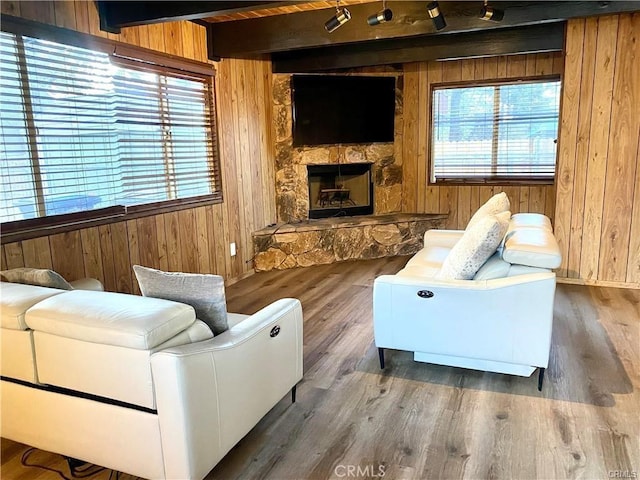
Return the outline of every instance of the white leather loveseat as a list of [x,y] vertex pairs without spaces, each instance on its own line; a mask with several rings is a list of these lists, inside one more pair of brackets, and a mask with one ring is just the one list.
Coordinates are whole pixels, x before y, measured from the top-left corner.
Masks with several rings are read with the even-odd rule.
[[1,436],[36,447],[148,479],[201,479],[302,378],[302,312],[300,302],[294,299],[281,299],[252,315],[229,314],[230,329],[214,337],[206,325],[196,319],[193,308],[185,304],[153,298],[104,292],[57,289],[3,282],[1,286]]
[[416,361],[524,376],[529,376],[539,367],[538,389],[542,388],[544,370],[548,364],[553,318],[555,275],[552,270],[561,264],[560,252],[548,218],[538,214],[516,214],[511,217],[502,244],[470,280],[438,278],[442,266],[450,251],[463,236],[464,231],[431,230],[425,233],[423,249],[414,255],[399,273],[377,277],[374,284],[374,323],[375,343],[379,350],[381,368],[384,368],[384,349],[412,351]]

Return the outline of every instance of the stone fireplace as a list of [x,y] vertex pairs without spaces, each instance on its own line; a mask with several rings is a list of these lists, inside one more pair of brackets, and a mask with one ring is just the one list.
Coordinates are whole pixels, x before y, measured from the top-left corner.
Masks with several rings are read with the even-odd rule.
[[308,165],[309,218],[313,219],[340,216],[369,215],[373,213],[373,186],[371,176],[371,163],[356,163],[343,165]]
[[[273,80],[275,134],[276,184],[276,202],[278,222],[298,222],[318,217],[309,214],[318,199],[310,192],[308,182],[309,166],[321,166],[332,165],[369,164],[372,193],[372,214],[379,215],[400,212],[402,207],[402,128],[403,124],[402,111],[402,97],[403,85],[401,72],[390,70],[384,71],[360,72],[368,74],[393,75],[397,77],[396,84],[396,105],[394,142],[367,144],[333,145],[314,147],[293,147],[292,132],[292,117],[291,74],[275,74]],[[353,211],[348,215],[362,215]]]

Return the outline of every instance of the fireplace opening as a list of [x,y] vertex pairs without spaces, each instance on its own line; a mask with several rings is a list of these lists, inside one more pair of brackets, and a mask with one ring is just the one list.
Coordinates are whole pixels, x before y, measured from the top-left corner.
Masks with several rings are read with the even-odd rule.
[[373,185],[371,175],[371,163],[353,163],[355,164],[327,165],[308,165],[309,207],[309,218],[315,219],[336,216],[343,216],[364,215],[373,213]]

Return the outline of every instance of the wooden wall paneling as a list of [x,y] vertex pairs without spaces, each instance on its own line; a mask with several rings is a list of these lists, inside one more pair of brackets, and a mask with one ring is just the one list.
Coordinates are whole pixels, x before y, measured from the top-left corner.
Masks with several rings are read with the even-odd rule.
[[543,186],[531,186],[529,189],[529,202],[528,211],[538,213],[545,213],[545,209],[546,191],[551,187]]
[[262,181],[262,188],[264,201],[265,215],[265,224],[275,223],[277,218],[275,203],[275,137],[273,113],[273,108],[269,107],[273,96],[273,82],[270,58],[266,57],[260,63],[261,67],[262,85],[261,90],[264,103],[263,108],[260,109],[262,123],[265,127],[260,130],[263,135],[261,142],[263,146],[262,154],[263,158],[262,167],[263,172]]
[[[564,74],[561,102],[561,113],[556,173],[556,184],[557,194],[565,198],[570,197],[574,184],[578,128],[578,118],[581,95],[580,83],[582,70],[583,44],[585,24],[584,20],[576,20],[568,23],[567,27],[568,33],[565,39],[565,51],[567,67]],[[567,276],[568,256],[571,233],[572,202],[561,202],[555,213],[554,231],[558,241],[563,261],[558,273],[559,276]],[[544,196],[541,200],[535,191],[535,208],[541,207],[538,202],[542,200],[542,208],[544,208]]]
[[611,115],[610,139],[607,156],[607,171],[605,181],[598,279],[602,280],[622,282],[626,281],[630,240],[630,233],[634,194],[636,168],[637,140],[640,130],[640,81],[634,81],[640,77],[640,50],[638,46],[638,33],[640,29],[640,21],[634,23],[630,15],[620,16],[618,28],[618,45],[615,66]]
[[485,78],[484,75],[484,58],[478,58],[473,60],[474,64],[474,71],[473,78],[477,80],[477,79],[481,79]]
[[251,166],[250,157],[251,153],[248,132],[249,128],[248,117],[243,113],[247,111],[247,83],[246,60],[233,60],[236,67],[232,71],[232,98],[234,102],[234,123],[236,127],[236,141],[237,165],[241,168],[237,169],[237,181],[236,186],[241,202],[239,212],[239,222],[244,228],[240,229],[240,237],[237,243],[237,255],[234,260],[234,276],[240,275],[243,271],[244,262],[248,261],[252,255],[248,246],[251,241],[250,232],[254,231],[252,202],[253,196],[251,181]]
[[4,246],[6,266],[7,269],[25,267],[21,241],[12,243],[6,244]]
[[520,191],[521,187],[517,186],[506,186],[501,190],[506,193],[510,201],[510,207],[512,213],[520,213],[519,207],[520,205]]
[[[134,289],[132,281],[132,270],[131,266],[137,259],[137,249],[133,252],[134,257],[132,262],[131,256],[130,241],[127,229],[127,222],[118,222],[110,225],[112,246],[114,255],[113,259],[116,285],[116,291],[126,293],[134,293]],[[135,282],[137,288],[137,282]]]
[[98,226],[100,241],[100,247],[102,256],[103,272],[103,284],[106,291],[117,291],[116,274],[114,259],[114,252],[111,231],[111,225]]
[[519,188],[519,201],[518,212],[530,212],[530,188],[525,186]]
[[[638,137],[638,143],[636,153],[636,168],[634,194],[633,206],[630,235],[629,250],[629,255],[627,269],[627,276],[626,281],[630,283],[640,284],[640,131]],[[634,15],[634,20],[638,21],[638,16]]]
[[134,45],[140,46],[140,40],[139,36],[141,28],[136,27],[126,27],[121,29],[121,32],[119,41],[120,41]]
[[179,22],[165,22],[160,24],[162,28],[165,46],[164,52],[178,56],[183,56],[182,35],[181,27]]
[[74,6],[76,23],[76,30],[87,33],[90,31],[90,21],[89,17],[88,4],[89,2],[77,1],[73,2]]
[[20,9],[20,1],[16,0],[2,0],[0,3],[0,12],[4,14],[18,17],[21,16]]
[[137,32],[137,45],[144,48],[150,48],[149,31],[148,25],[142,25],[134,28]]
[[536,61],[536,75],[548,75],[553,73],[553,53],[544,53],[538,55]]
[[508,77],[512,78],[517,77],[522,77],[526,76],[526,55],[513,55],[507,57],[507,73]]
[[607,156],[610,132],[610,121],[613,87],[613,78],[616,56],[618,21],[618,16],[599,17],[595,69],[597,73],[594,79],[593,88],[593,106],[589,139],[589,147],[583,230],[582,249],[580,271],[585,279],[595,279],[598,275],[605,179],[607,167]]
[[151,49],[166,52],[163,24],[152,24],[148,25],[149,47]]
[[214,273],[211,262],[211,252],[207,224],[207,207],[199,207],[194,210],[196,231],[196,246],[195,244],[197,271],[199,273]]
[[425,204],[425,213],[445,213],[445,207],[440,204],[439,186],[429,184],[431,173],[431,164],[430,139],[433,126],[432,125],[431,112],[432,108],[431,103],[432,99],[431,94],[431,85],[442,82],[443,76],[443,62],[427,62],[427,84],[422,88],[427,95],[426,102],[421,108],[426,108],[426,113],[427,127],[420,136],[424,137],[424,142],[426,170],[425,182],[427,182]]
[[74,0],[57,0],[53,2],[54,8],[55,24],[60,27],[77,30],[76,15],[75,4]]
[[483,79],[498,79],[498,57],[489,57],[483,59],[483,72],[484,74]]
[[180,227],[178,217],[178,212],[171,212],[163,215],[164,217],[168,264],[169,270],[178,272],[182,270],[182,266],[180,236]]
[[404,212],[412,212],[417,211],[417,203],[416,194],[420,191],[419,180],[417,173],[418,168],[417,163],[417,149],[419,133],[418,115],[421,107],[419,103],[419,63],[411,63],[404,66],[404,96],[403,127],[403,183],[408,185],[415,186],[415,188],[404,188],[402,194],[402,208]]
[[456,228],[464,228],[467,224],[472,215],[471,208],[471,186],[462,186],[457,188],[457,224]]
[[497,78],[503,79],[504,78],[508,78],[507,75],[507,57],[505,56],[501,56],[497,58],[497,63],[496,72]]
[[180,30],[179,35],[181,39],[182,47],[182,56],[191,59],[196,59],[194,37],[192,29],[193,22],[183,21],[177,23]]
[[[128,254],[128,258],[122,258],[118,263],[120,270],[117,279],[118,285],[128,285],[128,293],[140,294],[139,285],[133,269],[133,265],[141,265],[140,250],[141,250],[140,241],[141,236],[138,230],[138,224],[137,220],[133,219],[128,221],[119,223],[118,225],[124,225],[125,231],[126,250]],[[118,251],[114,246],[114,252]],[[130,282],[127,284],[127,277]]]
[[416,161],[417,165],[416,176],[417,186],[416,203],[416,212],[423,213],[427,212],[427,197],[432,195],[429,191],[428,178],[428,166],[429,160],[427,139],[430,135],[431,126],[430,111],[430,97],[431,93],[428,81],[428,64],[423,62],[418,65],[418,100],[417,105],[418,111]]
[[216,273],[226,278],[230,277],[230,270],[227,269],[230,267],[229,255],[227,255],[227,244],[229,240],[229,232],[227,226],[228,225],[224,220],[224,210],[220,204],[211,206],[212,216],[208,216],[207,221],[207,227],[209,232],[209,236],[215,240],[215,259]]
[[10,267],[7,266],[7,262],[5,250],[5,246],[1,244],[0,249],[0,270],[6,270]]
[[252,200],[250,204],[253,211],[251,217],[253,221],[253,227],[249,232],[249,237],[244,249],[247,255],[245,260],[249,260],[253,256],[252,247],[251,232],[267,226],[264,219],[264,205],[260,202],[252,201],[258,197],[263,185],[262,178],[262,153],[260,133],[260,124],[261,118],[259,104],[265,105],[265,99],[261,97],[259,88],[262,84],[262,80],[257,81],[260,74],[259,60],[250,60],[245,62],[246,74],[245,78],[247,90],[246,96],[247,102],[245,117],[248,121],[248,134],[247,139],[249,147],[249,183],[251,188]]
[[598,19],[592,19],[586,19],[582,49],[583,53],[580,87],[578,125],[576,148],[575,167],[572,180],[573,191],[570,199],[565,200],[571,204],[571,225],[569,231],[570,236],[567,266],[567,278],[579,278],[581,260],[586,186],[592,110],[594,88],[593,84],[596,71],[596,45],[598,26]]
[[76,230],[49,236],[49,242],[51,249],[51,257],[53,270],[60,274],[68,281],[72,281],[84,277],[84,261],[80,231]]
[[156,243],[158,254],[158,261],[159,269],[168,272],[169,268],[165,223],[165,217],[163,214],[154,216],[154,218],[156,225]]
[[527,54],[526,56],[525,65],[526,63],[525,70],[525,75],[528,76],[535,76],[536,74],[536,61],[537,55],[535,54]]
[[177,212],[178,221],[179,225],[180,247],[182,266],[182,271],[196,274],[199,270],[198,263],[198,244],[196,218],[194,209],[187,209]]
[[[147,217],[141,217],[128,225],[130,239],[131,237],[131,230],[135,230],[136,234],[137,250],[138,253],[137,258],[139,264],[150,268],[161,269],[160,262],[160,253],[158,247],[158,238],[156,216],[149,216]],[[134,246],[130,244],[130,250],[135,251]]]
[[91,227],[80,230],[84,268],[84,277],[97,279],[103,282],[104,278],[103,262],[99,229],[98,227]]
[[53,264],[51,256],[51,249],[48,236],[47,236],[21,241],[24,263],[25,267],[53,269]]
[[191,22],[192,33],[193,35],[195,60],[206,62],[208,61],[206,30],[205,26],[198,25]]
[[231,73],[232,63],[231,59],[223,59],[219,64],[216,82],[216,92],[218,104],[217,110],[220,154],[223,171],[222,176],[223,196],[226,208],[220,211],[214,208],[215,225],[223,225],[225,229],[222,242],[217,242],[218,248],[224,252],[224,269],[222,268],[223,264],[217,261],[218,268],[225,271],[227,276],[234,276],[232,259],[229,255],[228,244],[239,240],[239,196],[236,182],[237,176],[235,159],[239,157],[236,148],[236,138],[233,106]]
[[20,1],[20,16],[27,19],[51,25],[55,24],[54,2],[48,1]]

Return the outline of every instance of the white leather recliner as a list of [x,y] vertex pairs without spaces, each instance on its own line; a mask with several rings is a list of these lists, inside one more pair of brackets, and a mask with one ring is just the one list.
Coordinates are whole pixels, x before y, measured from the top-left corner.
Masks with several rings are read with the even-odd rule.
[[539,367],[538,388],[541,390],[545,369],[548,365],[553,319],[553,306],[555,290],[555,274],[552,270],[561,264],[560,252],[547,217],[536,214],[517,214],[512,217],[502,247],[480,268],[473,280],[440,280],[436,277],[449,251],[463,235],[464,231],[431,230],[425,233],[424,248],[411,258],[404,269],[394,275],[383,275],[375,279],[373,302],[375,343],[379,350],[381,368],[384,368],[384,349],[413,351],[415,361],[524,376],[529,376]]
[[277,403],[302,379],[302,311],[297,299],[280,299],[252,315],[229,314],[230,329],[214,337],[206,325],[196,318],[192,306],[160,299],[99,291],[65,290],[2,282],[0,286],[1,349],[1,437],[143,478],[156,479],[202,479],[245,434]]

